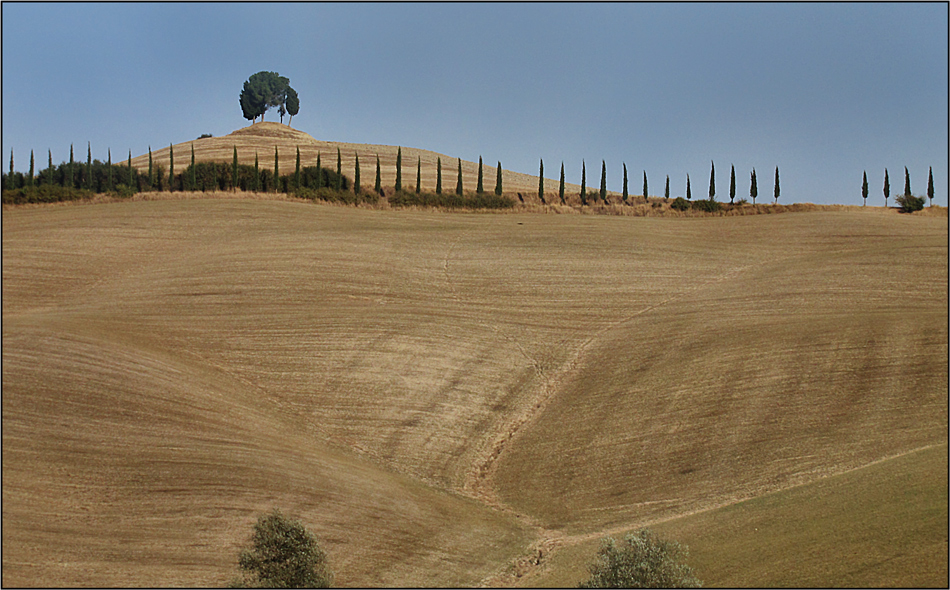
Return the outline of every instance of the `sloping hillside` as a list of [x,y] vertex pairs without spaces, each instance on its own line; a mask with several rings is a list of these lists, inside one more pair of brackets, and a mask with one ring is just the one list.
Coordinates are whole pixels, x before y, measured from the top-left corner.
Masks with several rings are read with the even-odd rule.
[[236,555],[256,515],[275,506],[302,518],[326,546],[340,585],[450,586],[513,582],[560,546],[830,475],[907,450],[947,442],[947,219],[872,210],[704,219],[454,214],[239,199],[132,201],[3,210],[3,585],[224,585],[236,572]]
[[[239,164],[254,165],[255,153],[262,168],[273,170],[275,147],[278,152],[278,165],[281,174],[290,174],[295,168],[297,147],[301,150],[301,166],[314,166],[319,152],[322,167],[335,169],[338,148],[341,156],[341,169],[351,180],[354,176],[356,157],[359,156],[362,184],[371,187],[375,180],[376,155],[380,159],[381,182],[384,187],[393,187],[395,183],[398,146],[359,144],[318,140],[306,133],[276,122],[259,122],[222,137],[205,138],[173,145],[176,170],[183,170],[190,162],[192,145],[194,149],[196,161],[213,161],[227,163],[233,162],[233,149],[237,147]],[[422,189],[435,192],[438,172],[438,159],[441,158],[443,191],[454,191],[457,182],[459,158],[426,150],[402,146],[402,165],[403,187],[415,189],[417,166],[421,168]],[[538,195],[539,177],[503,169],[503,188],[506,194],[522,193]],[[483,181],[486,192],[495,190],[497,160],[485,153],[483,164]],[[476,190],[478,177],[478,163],[461,160],[464,190]],[[167,171],[169,163],[169,147],[152,150],[153,164],[163,166]],[[131,159],[133,166],[142,172],[148,170],[148,153]],[[545,179],[546,192],[557,194],[559,179]],[[579,192],[580,186],[566,183],[566,191]]]

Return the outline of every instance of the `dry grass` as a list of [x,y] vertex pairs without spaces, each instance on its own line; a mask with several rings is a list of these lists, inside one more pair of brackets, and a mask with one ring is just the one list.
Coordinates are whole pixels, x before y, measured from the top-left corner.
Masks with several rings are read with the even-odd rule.
[[3,210],[3,585],[221,585],[235,573],[236,551],[258,513],[276,505],[302,518],[326,544],[340,585],[465,585],[514,582],[512,574],[536,570],[532,555],[588,538],[810,482],[914,448],[947,442],[947,218],[852,210],[698,219],[572,215],[481,215],[379,210],[240,198],[147,200]]

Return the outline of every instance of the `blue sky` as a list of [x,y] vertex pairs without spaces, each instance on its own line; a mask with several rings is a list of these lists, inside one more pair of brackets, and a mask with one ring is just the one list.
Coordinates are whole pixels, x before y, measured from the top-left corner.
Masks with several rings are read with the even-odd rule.
[[30,149],[44,168],[50,148],[57,163],[68,159],[70,143],[81,160],[90,141],[94,158],[120,160],[208,133],[220,136],[247,125],[237,101],[244,81],[258,70],[278,71],[298,91],[301,107],[292,125],[319,139],[423,148],[474,161],[501,162],[505,168],[535,174],[543,157],[547,177],[556,178],[563,160],[568,181],[579,183],[582,159],[588,163],[588,185],[599,183],[601,159],[606,161],[609,189],[622,189],[622,163],[628,165],[631,192],[639,193],[645,169],[652,194],[662,194],[665,177],[670,175],[672,196],[685,194],[686,174],[690,175],[694,198],[706,197],[711,161],[716,162],[717,200],[728,200],[730,164],[736,167],[737,197],[748,197],[750,170],[756,168],[760,195],[770,200],[775,166],[781,170],[781,202],[860,204],[861,174],[868,171],[871,205],[883,205],[883,171],[888,167],[894,194],[903,188],[903,166],[910,170],[914,193],[925,193],[928,167],[933,167],[937,204],[948,204],[948,7],[947,3],[657,4],[452,4],[4,3],[2,7],[2,166],[7,171],[12,148],[17,170],[27,170]]

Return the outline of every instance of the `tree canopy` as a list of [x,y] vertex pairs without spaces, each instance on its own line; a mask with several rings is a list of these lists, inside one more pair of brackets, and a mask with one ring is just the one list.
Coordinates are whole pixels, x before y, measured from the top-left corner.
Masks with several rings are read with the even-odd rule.
[[264,114],[270,107],[277,107],[282,122],[284,114],[289,114],[291,118],[299,112],[299,99],[297,93],[289,84],[289,79],[280,75],[276,72],[261,71],[252,75],[245,83],[239,99],[244,118],[255,122],[259,115],[263,121]]

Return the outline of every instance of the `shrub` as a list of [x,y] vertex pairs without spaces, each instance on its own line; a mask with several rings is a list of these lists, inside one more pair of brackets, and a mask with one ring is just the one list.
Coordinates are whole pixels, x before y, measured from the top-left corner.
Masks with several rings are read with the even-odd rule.
[[35,186],[2,191],[2,204],[45,203],[76,200],[90,198],[94,195],[90,190],[44,184]]
[[722,206],[719,202],[709,199],[711,200],[700,200],[693,202],[691,208],[695,210],[707,212],[716,212],[722,210]]
[[922,210],[925,203],[924,197],[916,197],[912,195],[901,195],[894,198],[900,206],[900,211],[906,213]]
[[609,537],[604,540],[595,560],[588,568],[592,576],[578,587],[585,588],[695,588],[701,586],[701,582],[692,575],[692,569],[680,560],[688,557],[688,549],[676,542],[663,540],[646,528],[628,535],[618,545],[614,539]]
[[244,577],[231,583],[236,587],[297,588],[328,588],[332,580],[332,576],[325,553],[319,546],[315,538],[299,521],[285,517],[276,508],[272,513],[259,517],[255,525],[250,547],[242,551],[239,557],[239,565]]
[[353,205],[364,203],[377,203],[379,198],[377,193],[362,192],[357,194],[348,190],[339,191],[326,187],[315,189],[304,187],[297,187],[291,193],[298,198]]
[[514,207],[514,201],[508,197],[491,194],[487,194],[464,196],[456,194],[435,194],[423,192],[417,193],[398,192],[389,198],[390,205],[397,206],[413,206],[474,209],[502,209]]
[[681,197],[677,197],[670,205],[672,209],[680,211],[685,211],[689,209],[691,205],[689,201]]

